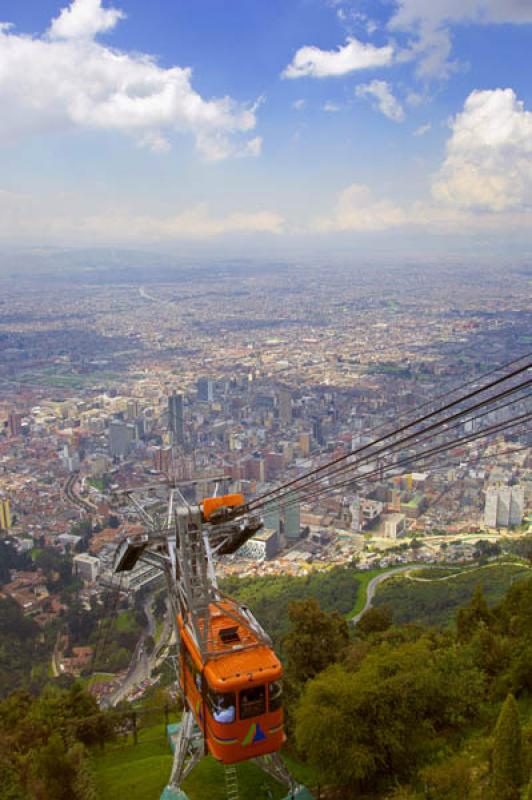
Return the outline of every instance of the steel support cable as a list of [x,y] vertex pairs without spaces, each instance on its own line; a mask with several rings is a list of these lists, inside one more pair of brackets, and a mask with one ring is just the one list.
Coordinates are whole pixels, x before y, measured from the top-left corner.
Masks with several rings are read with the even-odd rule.
[[360,484],[388,474],[398,467],[411,466],[432,458],[461,444],[467,444],[476,439],[498,434],[518,424],[532,420],[532,413],[520,419],[502,425],[495,430],[483,431],[475,436],[460,439],[446,445],[442,445],[420,454],[415,454],[394,464],[390,464],[366,474],[353,476],[328,486],[324,486],[300,499],[295,499],[286,504],[285,508],[289,508],[302,502],[309,502],[319,495],[352,485]]
[[[422,409],[445,397],[471,385],[487,377],[511,366],[526,358],[532,357],[532,351],[515,359],[483,373],[479,376],[455,387],[423,403],[411,410],[403,412],[395,418],[400,419],[406,416]],[[484,387],[480,387],[477,393],[481,393],[492,386],[517,374],[529,368],[532,364],[528,366]],[[261,495],[252,502],[254,503],[282,489],[291,484],[291,482],[287,482],[279,487]],[[386,424],[382,425],[378,425],[368,431],[370,433],[382,429]],[[432,414],[427,416],[436,415],[449,406],[445,406],[440,409],[435,410]],[[400,428],[390,432],[385,438],[393,435],[404,428]],[[360,448],[344,455],[343,458],[360,451]],[[467,395],[458,399],[455,404],[466,399],[471,395]],[[335,461],[317,468],[317,470],[324,469]],[[412,420],[406,427],[416,424],[419,420]],[[297,481],[302,480],[305,476],[300,476]],[[314,470],[308,473],[310,476]],[[374,441],[377,443],[380,439]],[[420,420],[428,418],[424,417]]]
[[[337,473],[347,470],[355,464],[360,464],[373,459],[382,452],[391,452],[398,447],[430,430],[436,430],[431,436],[439,435],[452,429],[458,425],[448,426],[448,422],[455,419],[460,419],[459,425],[469,420],[460,418],[467,416],[471,411],[483,406],[496,402],[513,393],[528,387],[532,383],[532,379],[482,401],[483,402],[462,410],[451,416],[421,430],[413,433],[376,451],[368,453],[355,462],[350,462],[327,472],[300,486],[285,492],[274,498],[267,501],[266,505],[276,502],[296,492],[302,492]],[[498,409],[491,409],[488,411],[470,419],[475,419]],[[364,449],[371,447],[375,443],[369,443]],[[299,480],[303,480],[306,476],[301,476]],[[443,431],[437,431],[440,426]]]
[[487,391],[512,378],[525,372],[532,367],[532,362],[523,366],[502,377],[468,393],[423,416],[412,421],[380,437],[372,442],[355,449],[333,460],[310,471],[304,475],[293,479],[265,493],[249,503],[243,509],[242,513],[255,510],[260,506],[265,504],[264,500],[271,498],[290,487],[296,485],[302,481],[322,472],[354,455],[364,451],[375,445],[426,421],[474,397]]
[[289,508],[302,502],[306,502],[323,493],[347,486],[354,483],[360,483],[381,475],[399,467],[418,463],[453,448],[491,435],[495,435],[515,426],[532,420],[532,411],[511,420],[486,428],[479,432],[438,445],[426,451],[412,455],[395,463],[385,465],[362,475],[355,475],[341,481],[315,489],[311,493],[300,496],[285,504],[284,509]]
[[425,456],[451,449],[461,444],[465,444],[495,433],[496,434],[510,427],[527,422],[531,418],[532,412],[527,411],[526,413],[510,420],[506,420],[484,428],[480,431],[474,432],[463,437],[454,438],[449,442],[443,442],[427,450],[412,454],[397,462],[382,464],[366,473],[352,475],[345,480],[331,484],[313,488],[312,492],[295,496],[290,502],[283,504],[286,508],[338,486],[346,485],[357,480],[363,481],[367,478],[382,474],[404,464],[413,463],[423,460]]
[[[245,509],[253,512],[266,505],[270,505],[296,492],[301,492],[314,485],[318,485],[321,480],[343,471],[353,466],[353,461],[343,465],[346,460],[359,453],[367,451],[376,445],[406,430],[416,424],[440,413],[446,409],[442,408],[433,415],[428,415],[420,420],[398,429],[394,432],[341,456],[322,466],[286,483],[274,491],[268,493],[269,499],[265,500],[258,498],[247,505]],[[362,463],[366,460],[371,460],[381,453],[394,449],[423,434],[442,428],[444,433],[445,428],[449,423],[464,417],[471,412],[496,402],[511,394],[526,388],[532,384],[532,379],[505,390],[489,398],[485,398],[479,402],[431,424],[402,438],[387,444],[376,450],[369,453],[355,463]],[[465,398],[448,405],[452,407],[458,402],[463,402]],[[342,464],[331,471],[336,464]],[[477,395],[481,392],[474,392],[472,396]],[[499,379],[496,383],[500,382],[505,379]]]
[[[460,465],[464,464],[470,465],[474,465],[480,462],[494,459],[503,456],[531,450],[529,446],[523,446],[502,451],[495,454],[479,456],[464,461],[460,461]],[[436,467],[431,470],[433,472],[439,472],[443,469],[447,469],[450,464],[444,464],[444,465]]]
[[[473,422],[485,416],[525,400],[532,395],[530,392],[522,396],[512,399],[494,408],[490,408],[472,417],[465,418],[460,417],[452,426],[445,421],[443,429],[434,431],[423,438],[418,438],[429,429],[419,432],[385,448],[385,455],[390,455],[402,447],[406,439],[416,439],[411,446],[416,446],[448,433],[468,422]],[[341,474],[375,459],[384,448],[379,451],[367,454],[357,461],[345,464],[306,484],[302,487],[284,493],[279,500],[279,502],[290,495],[299,496],[310,488],[317,487],[324,481],[335,475]],[[489,400],[490,403],[498,400],[532,384],[532,378],[517,387],[507,390],[496,397]],[[276,502],[277,499],[268,503]]]
[[[526,358],[532,358],[532,352],[523,355],[515,359],[497,367],[484,372],[474,378],[467,381],[453,388],[451,388],[409,410],[404,411],[399,414],[394,416],[394,421],[402,419],[407,416],[415,413],[456,392],[466,388],[502,370],[514,365]],[[366,436],[385,427],[387,423],[383,423],[375,426],[367,431]]]

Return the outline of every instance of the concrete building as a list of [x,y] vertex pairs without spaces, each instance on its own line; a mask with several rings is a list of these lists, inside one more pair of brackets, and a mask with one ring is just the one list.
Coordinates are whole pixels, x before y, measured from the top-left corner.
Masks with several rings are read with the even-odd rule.
[[493,487],[489,487],[486,492],[485,506],[484,511],[484,523],[486,527],[492,528],[519,526],[522,522],[524,513],[524,488],[520,486],[516,486],[510,487],[506,486],[501,488]]
[[165,447],[156,447],[153,452],[153,466],[156,471],[166,473],[170,472],[172,464],[172,449],[169,445]]
[[90,582],[94,582],[98,576],[100,568],[100,559],[85,553],[74,556],[73,562],[75,575],[76,574],[84,580]]
[[290,495],[287,499],[288,501],[283,510],[284,512],[284,536],[287,541],[294,541],[299,539],[301,531],[301,511],[299,502],[294,502],[294,497]]
[[121,420],[113,420],[109,422],[108,435],[109,450],[112,456],[123,458],[128,455],[135,437],[135,429],[134,425],[128,424]]
[[6,531],[10,529],[12,520],[11,521],[10,499],[0,499],[0,530],[4,530]]
[[8,416],[8,420],[7,424],[8,432],[10,436],[17,436],[21,433],[22,427],[21,423],[22,419],[21,415],[16,412],[11,412]]
[[281,527],[281,519],[279,503],[265,506],[262,516],[265,529],[276,531],[278,535],[280,535]]
[[197,400],[203,402],[212,402],[214,399],[214,383],[212,380],[205,378],[199,378],[196,383],[197,393]]
[[279,418],[282,425],[289,425],[292,421],[292,398],[290,392],[285,389],[280,389],[277,394]]
[[168,426],[175,444],[182,445],[184,444],[184,416],[183,405],[184,401],[182,393],[173,393],[168,398]]
[[255,560],[260,561],[273,559],[278,554],[280,547],[280,537],[277,531],[265,528],[256,534],[238,550],[238,556]]
[[384,534],[385,538],[395,539],[404,534],[405,530],[406,515],[398,513],[389,514],[385,519],[385,529]]
[[358,533],[361,529],[361,513],[360,500],[358,496],[350,503],[349,509],[351,518],[351,530]]

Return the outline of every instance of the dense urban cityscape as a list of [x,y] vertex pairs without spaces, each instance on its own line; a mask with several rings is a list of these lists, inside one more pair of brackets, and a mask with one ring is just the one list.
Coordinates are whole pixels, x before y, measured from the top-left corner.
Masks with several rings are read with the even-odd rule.
[[[71,554],[74,572],[82,582],[78,597],[88,610],[113,583],[112,562],[117,543],[139,527],[134,508],[117,500],[123,490],[151,486],[141,501],[153,504],[153,484],[177,481],[194,501],[213,492],[217,483],[249,499],[371,441],[377,431],[470,380],[526,353],[530,346],[529,273],[483,268],[481,285],[474,270],[445,265],[439,268],[251,266],[223,264],[218,267],[168,270],[151,278],[135,270],[115,283],[94,270],[2,281],[2,320],[0,483],[3,534],[21,555],[44,547]],[[325,491],[313,498],[274,503],[263,515],[264,526],[236,555],[219,559],[220,575],[305,574],[356,560],[360,569],[404,563],[415,561],[463,561],[475,557],[477,541],[519,536],[528,529],[532,491],[531,432],[519,424],[495,436],[480,436],[439,456],[417,460],[410,469],[393,466],[410,455],[407,446],[376,477]],[[65,614],[65,598],[48,590],[42,569],[14,569],[1,591],[42,627]],[[159,572],[145,565],[136,567],[122,588],[131,594],[157,585]],[[508,409],[490,410],[486,420],[466,420],[459,430],[467,434],[507,419]],[[64,658],[59,669],[78,671],[91,660],[91,647],[77,647],[78,662]],[[527,407],[525,394],[511,407],[514,416]]]

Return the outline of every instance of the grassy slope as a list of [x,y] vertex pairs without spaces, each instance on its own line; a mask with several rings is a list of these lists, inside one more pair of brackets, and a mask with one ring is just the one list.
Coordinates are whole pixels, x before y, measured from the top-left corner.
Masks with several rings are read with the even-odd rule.
[[[96,750],[93,755],[93,767],[97,785],[99,800],[158,800],[169,778],[172,762],[172,755],[161,723],[141,730],[137,747],[131,743],[108,746],[103,754]],[[213,759],[209,757],[202,760],[194,769],[184,784],[184,788],[191,800],[226,800],[224,773],[223,767]],[[266,775],[252,763],[237,764],[240,800],[268,800],[270,791],[272,800],[280,800],[286,796],[286,790]],[[298,780],[312,780],[312,772],[303,766],[287,760],[290,768]]]
[[387,605],[391,608],[394,622],[399,623],[417,622],[429,625],[446,626],[452,623],[457,609],[469,602],[477,585],[481,585],[490,606],[500,601],[514,580],[532,573],[521,565],[502,565],[496,564],[483,567],[479,569],[467,569],[457,577],[450,577],[446,580],[437,580],[415,581],[403,576],[392,577],[378,588],[374,601],[375,606]]

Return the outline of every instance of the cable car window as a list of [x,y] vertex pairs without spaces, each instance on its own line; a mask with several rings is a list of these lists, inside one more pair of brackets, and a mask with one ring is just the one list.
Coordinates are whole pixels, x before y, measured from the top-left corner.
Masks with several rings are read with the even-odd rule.
[[261,685],[248,688],[240,692],[240,719],[246,719],[264,714],[266,709],[266,695],[265,686]]
[[218,693],[214,692],[208,688],[207,699],[208,709],[216,722],[225,724],[234,723],[236,716],[236,698],[235,693]]
[[269,684],[269,711],[275,711],[281,708],[282,704],[282,685],[281,681],[276,681]]

